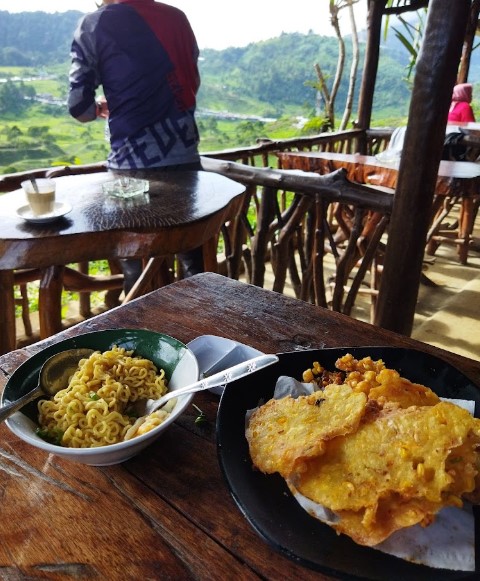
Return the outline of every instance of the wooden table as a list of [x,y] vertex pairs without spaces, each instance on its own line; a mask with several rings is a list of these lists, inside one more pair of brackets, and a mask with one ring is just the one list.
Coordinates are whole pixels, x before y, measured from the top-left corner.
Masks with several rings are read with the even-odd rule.
[[478,162],[480,158],[480,122],[459,122],[457,123],[452,123],[447,125],[447,133],[456,133],[461,132],[463,136],[459,142],[461,145],[466,146],[466,155],[468,160]]
[[480,133],[480,122],[453,122],[447,124],[447,131],[452,131],[458,128],[465,132],[471,132]]
[[[8,573],[11,578],[85,579],[192,579],[209,581],[213,579],[281,579],[324,580],[330,578],[304,568],[272,550],[253,530],[238,510],[228,492],[217,461],[214,428],[219,396],[209,393],[196,395],[194,401],[207,415],[208,425],[195,425],[196,411],[192,408],[155,443],[137,457],[121,465],[98,468],[76,464],[47,455],[21,441],[0,424],[0,456],[2,509],[0,523],[0,570]],[[415,341],[308,303],[211,273],[205,273],[167,286],[28,347],[0,357],[0,391],[11,373],[28,357],[54,342],[85,332],[116,327],[147,328],[172,335],[185,342],[205,334],[220,334],[266,352],[284,352],[308,348],[391,345],[419,349],[444,358],[480,386],[480,363]]]
[[[445,219],[454,203],[460,202],[459,226],[453,242],[458,245],[459,260],[463,264],[467,263],[468,252],[476,211],[480,197],[480,164],[470,162],[450,161],[442,160],[439,167],[432,218],[432,227],[429,233],[429,239],[435,238],[439,241],[446,240],[438,232],[441,222]],[[398,175],[398,163],[382,163],[376,157],[357,154],[345,154],[326,152],[282,152],[277,154],[279,158],[282,169],[298,169],[317,172],[323,174],[342,168],[346,169],[349,179],[356,182],[395,189]]]
[[43,338],[61,330],[61,307],[62,271],[65,264],[102,259],[161,257],[175,254],[203,246],[205,270],[216,271],[217,236],[224,223],[237,217],[243,200],[244,186],[218,174],[202,171],[149,172],[138,175],[149,180],[149,191],[145,195],[127,199],[109,197],[102,194],[102,184],[116,176],[106,172],[56,178],[57,201],[70,203],[72,211],[62,218],[47,224],[34,224],[23,221],[16,213],[17,209],[26,203],[22,189],[1,196],[0,211],[0,336],[0,354],[15,348],[15,326],[13,284],[15,269],[44,268],[40,299],[40,333]]

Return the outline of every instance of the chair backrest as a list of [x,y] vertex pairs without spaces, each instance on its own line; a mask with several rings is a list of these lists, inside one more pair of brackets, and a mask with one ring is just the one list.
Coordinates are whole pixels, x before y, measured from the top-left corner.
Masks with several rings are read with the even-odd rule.
[[105,172],[107,171],[107,166],[105,162],[91,164],[66,166],[50,168],[45,174],[45,177],[52,178],[70,175],[79,175],[92,173]]
[[395,151],[401,152],[403,148],[405,134],[406,130],[406,126],[402,126],[397,128],[393,131],[391,139],[389,144],[388,149]]
[[67,166],[46,168],[37,169],[28,171],[9,174],[0,175],[0,193],[7,193],[21,188],[21,182],[35,178],[53,178],[68,175],[75,175],[93,173],[107,171],[106,161],[92,164]]
[[400,160],[403,148],[404,141],[406,129],[407,127],[403,126],[395,129],[392,134],[390,141],[386,149],[378,154],[376,156],[379,161],[382,161],[387,163],[396,162]]

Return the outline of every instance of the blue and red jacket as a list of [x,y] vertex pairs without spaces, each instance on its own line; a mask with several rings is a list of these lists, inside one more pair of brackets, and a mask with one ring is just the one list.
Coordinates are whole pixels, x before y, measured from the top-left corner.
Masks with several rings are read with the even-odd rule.
[[120,0],[83,17],[75,31],[71,53],[72,59],[68,105],[70,114],[81,122],[96,119],[95,93],[100,85],[108,103],[111,152],[107,164],[113,169],[129,169],[163,167],[173,165],[198,162],[198,131],[195,121],[196,94],[200,85],[200,79],[197,64],[199,53],[194,33],[184,13],[177,8],[151,0]]

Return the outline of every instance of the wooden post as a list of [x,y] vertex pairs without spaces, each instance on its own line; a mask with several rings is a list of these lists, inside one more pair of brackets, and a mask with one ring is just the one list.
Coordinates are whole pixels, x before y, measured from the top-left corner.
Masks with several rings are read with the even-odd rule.
[[367,19],[367,30],[368,32],[365,52],[364,69],[359,96],[358,118],[356,126],[361,129],[368,129],[370,125],[378,66],[381,38],[382,18],[385,6],[385,1],[369,2],[369,9]]
[[39,292],[39,302],[40,306],[39,311],[40,337],[44,339],[62,331],[61,301],[63,285],[63,275],[65,268],[64,264],[58,266],[51,266],[44,269],[40,283]]
[[15,306],[14,291],[14,272],[11,270],[0,270],[0,355],[12,351],[16,348]]
[[476,34],[480,11],[480,0],[472,0],[472,3],[469,20],[467,26],[460,65],[457,77],[457,83],[463,83],[467,82],[468,78],[472,52]]
[[466,27],[470,11],[471,0],[430,0],[423,46],[418,59],[402,156],[389,229],[385,260],[376,313],[375,323],[381,327],[407,335],[412,330],[427,233],[431,218],[433,198],[444,141],[448,110],[459,64]]

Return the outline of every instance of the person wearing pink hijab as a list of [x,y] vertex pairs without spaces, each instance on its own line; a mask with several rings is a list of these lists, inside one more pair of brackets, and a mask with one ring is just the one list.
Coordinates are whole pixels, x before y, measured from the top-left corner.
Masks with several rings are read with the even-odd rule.
[[454,87],[452,97],[452,102],[450,106],[448,117],[448,123],[469,122],[475,122],[475,117],[472,108],[470,104],[472,100],[472,91],[473,89],[472,84],[466,83],[458,84]]

